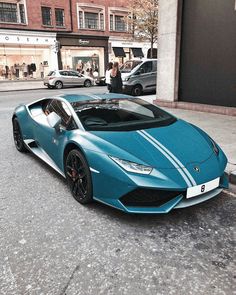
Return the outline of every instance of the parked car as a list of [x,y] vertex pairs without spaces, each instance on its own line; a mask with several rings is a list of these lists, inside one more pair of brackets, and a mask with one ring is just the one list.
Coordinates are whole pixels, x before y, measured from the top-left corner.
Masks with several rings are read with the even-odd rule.
[[56,70],[54,71],[50,71],[48,75],[44,78],[44,85],[48,87],[49,88],[53,88],[60,89],[64,87],[74,86],[78,86],[91,87],[94,83],[94,79],[88,76],[81,74],[76,71],[70,70]]
[[95,200],[129,213],[167,213],[173,209],[188,207],[205,201],[218,195],[222,190],[228,186],[228,180],[224,171],[228,160],[220,148],[206,133],[196,126],[177,118],[154,105],[138,98],[120,94],[112,93],[109,94],[96,94],[86,95],[82,94],[63,95],[41,99],[25,105],[21,105],[16,108],[12,118],[14,142],[18,151],[23,152],[30,151],[66,178],[72,194],[79,203],[85,204]]
[[96,85],[101,86],[106,86],[107,85],[105,80],[105,76],[100,76],[102,77],[98,77],[95,81]]
[[157,68],[157,59],[143,59],[141,60],[132,60],[126,61],[124,65],[120,69],[122,77],[123,85],[123,92],[134,96],[138,96],[145,92],[150,92],[156,90]]

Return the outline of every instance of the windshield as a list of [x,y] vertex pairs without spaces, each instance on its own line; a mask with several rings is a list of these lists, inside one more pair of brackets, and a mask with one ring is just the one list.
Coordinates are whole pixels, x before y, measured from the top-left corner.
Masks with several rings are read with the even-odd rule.
[[175,122],[176,118],[155,106],[145,101],[138,98],[132,98],[128,99],[105,99],[81,101],[71,103],[72,106],[85,129],[85,130],[96,131],[124,131],[144,129],[169,125]]
[[142,61],[140,60],[129,60],[131,61],[127,61],[121,66],[120,71],[122,73],[128,73],[132,71],[136,66],[142,63]]

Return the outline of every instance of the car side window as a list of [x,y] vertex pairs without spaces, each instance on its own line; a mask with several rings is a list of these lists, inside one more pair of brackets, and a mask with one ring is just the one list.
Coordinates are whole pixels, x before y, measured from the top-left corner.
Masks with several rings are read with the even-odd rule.
[[153,61],[153,71],[157,71],[157,61]]
[[142,73],[148,73],[152,71],[152,62],[150,61],[146,62],[140,67],[140,73],[144,74]]
[[56,113],[60,116],[62,123],[61,121],[61,126],[67,130],[71,130],[76,128],[76,124],[70,111],[68,107],[65,102],[58,100],[55,99],[51,101],[48,104],[46,109],[47,113],[55,112]]
[[69,71],[69,76],[78,77],[78,73],[71,71]]
[[68,72],[64,71],[63,71],[59,73],[61,74],[60,75],[64,76],[68,76]]

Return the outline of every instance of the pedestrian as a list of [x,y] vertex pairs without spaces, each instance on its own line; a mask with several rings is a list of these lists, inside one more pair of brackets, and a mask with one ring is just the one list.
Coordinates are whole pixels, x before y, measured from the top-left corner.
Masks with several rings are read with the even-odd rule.
[[44,66],[42,62],[41,62],[39,66],[41,77],[42,80],[44,77]]
[[109,62],[107,66],[106,72],[105,75],[105,83],[107,84],[107,88],[110,93],[111,89],[111,70],[113,66],[113,63],[111,62]]
[[110,74],[111,80],[111,91],[109,92],[116,93],[122,93],[122,89],[123,83],[122,84],[121,74],[119,70],[119,66],[118,62],[114,62],[111,72],[111,76]]

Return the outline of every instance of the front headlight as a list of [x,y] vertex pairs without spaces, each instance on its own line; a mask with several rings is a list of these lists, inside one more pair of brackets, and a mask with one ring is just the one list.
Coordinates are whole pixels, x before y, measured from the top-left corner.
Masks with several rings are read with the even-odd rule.
[[151,173],[152,171],[152,167],[136,163],[125,160],[120,159],[115,157],[110,156],[110,158],[126,171],[141,174],[146,174],[146,175]]
[[129,81],[130,77],[127,77],[123,78],[123,80],[124,82]]

